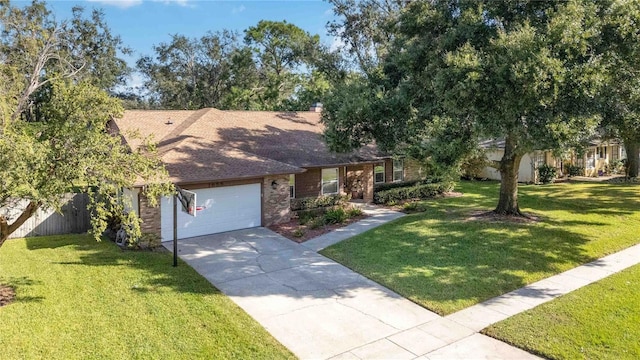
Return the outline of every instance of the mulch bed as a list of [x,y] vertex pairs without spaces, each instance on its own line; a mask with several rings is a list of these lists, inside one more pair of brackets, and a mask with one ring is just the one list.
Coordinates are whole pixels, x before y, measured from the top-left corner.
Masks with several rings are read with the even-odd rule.
[[[270,226],[267,228],[297,243],[302,243],[309,240],[334,230],[348,225],[354,222],[356,222],[368,217],[367,215],[362,215],[360,216],[352,217],[343,223],[337,224],[330,224],[319,227],[315,229],[311,229],[306,225],[300,225],[297,219],[293,219],[288,222]],[[304,232],[303,236],[297,237],[294,234],[298,228]]]
[[10,304],[15,298],[15,290],[11,287],[6,285],[0,284],[0,307],[3,306]]

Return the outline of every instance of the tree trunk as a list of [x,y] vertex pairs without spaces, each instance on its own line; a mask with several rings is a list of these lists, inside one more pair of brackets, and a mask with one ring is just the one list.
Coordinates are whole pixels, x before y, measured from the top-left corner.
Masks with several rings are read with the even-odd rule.
[[505,140],[505,147],[504,154],[500,162],[499,170],[501,177],[501,184],[500,188],[499,201],[494,213],[501,215],[514,216],[522,216],[518,203],[518,171],[522,157],[518,152],[516,141],[510,135]]
[[0,248],[11,234],[17,230],[27,220],[34,214],[41,205],[40,202],[31,201],[23,211],[21,215],[11,224],[9,224],[5,216],[0,215]]
[[624,141],[625,150],[627,155],[627,160],[626,173],[627,177],[633,178],[634,177],[638,177],[638,171],[639,163],[640,145],[638,142],[630,141]]

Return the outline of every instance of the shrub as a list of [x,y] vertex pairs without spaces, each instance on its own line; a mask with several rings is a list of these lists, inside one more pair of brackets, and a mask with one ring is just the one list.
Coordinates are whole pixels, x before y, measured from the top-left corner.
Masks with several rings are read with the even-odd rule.
[[308,225],[311,230],[316,229],[320,227],[325,225],[325,223],[324,216],[320,217],[317,217],[310,221]]
[[482,173],[484,169],[488,166],[489,162],[485,154],[484,153],[471,156],[465,159],[461,165],[461,174],[463,178],[471,180],[480,178]]
[[335,195],[329,195],[317,197],[311,197],[295,199],[291,199],[291,210],[295,211],[302,210],[308,210],[339,205],[347,204],[350,199],[350,195],[343,195],[337,194]]
[[388,183],[374,184],[374,191],[376,192],[380,191],[384,191],[392,189],[405,187],[414,186],[432,183],[435,182],[431,179],[425,179],[427,180],[409,181],[403,181]]
[[553,182],[557,175],[557,171],[555,167],[552,166],[547,164],[542,164],[544,165],[539,166],[537,170],[538,170],[540,182],[544,183],[542,184],[547,184]]
[[410,199],[425,199],[432,198],[438,195],[451,191],[453,188],[453,183],[449,182],[442,182],[440,183],[424,184],[391,189],[377,192],[374,195],[374,202],[378,204],[385,204],[389,205],[397,203],[399,201]]
[[295,230],[294,229],[293,233],[292,233],[294,237],[298,237],[299,238],[304,236],[305,234],[305,233],[304,229],[299,228]]
[[569,177],[576,176],[583,176],[584,174],[584,168],[580,166],[570,164],[565,166],[565,169]]
[[309,222],[318,217],[324,215],[325,210],[327,209],[322,208],[318,208],[316,209],[306,210],[302,210],[298,211],[299,224],[302,225],[309,223]]
[[621,160],[615,159],[617,160],[611,160],[607,165],[607,172],[611,174],[624,174],[625,172],[625,166],[623,161]]
[[352,207],[347,210],[347,214],[349,218],[355,217],[363,215],[363,210],[357,207]]
[[337,208],[329,210],[324,214],[324,222],[327,224],[336,224],[345,222],[348,218],[347,212],[342,208]]

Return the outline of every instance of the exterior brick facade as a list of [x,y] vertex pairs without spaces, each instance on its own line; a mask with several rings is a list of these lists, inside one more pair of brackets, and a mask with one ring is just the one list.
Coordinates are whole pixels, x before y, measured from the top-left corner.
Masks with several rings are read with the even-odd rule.
[[141,229],[142,233],[146,233],[153,234],[160,236],[161,232],[161,213],[160,206],[152,207],[149,204],[148,199],[143,192],[140,192],[139,197],[139,214],[142,221],[141,225]]
[[262,210],[263,214],[262,225],[267,226],[289,221],[291,217],[290,205],[289,182],[289,176],[268,176],[263,179],[262,192]]
[[[322,168],[309,168],[306,172],[295,175],[295,198],[316,197],[322,196],[321,181]],[[326,167],[329,168],[338,168],[338,189],[339,193],[344,194],[345,192],[345,169],[344,165],[339,167]]]

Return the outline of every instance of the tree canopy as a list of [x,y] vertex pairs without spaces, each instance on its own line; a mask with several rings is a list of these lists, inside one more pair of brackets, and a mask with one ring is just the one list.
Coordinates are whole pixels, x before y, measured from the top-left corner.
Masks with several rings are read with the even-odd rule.
[[[150,184],[147,191],[153,204],[157,195],[168,193],[172,186],[165,181],[166,173],[150,145],[146,151],[133,151],[122,144],[120,138],[109,134],[106,126],[108,121],[121,114],[122,108],[118,100],[111,98],[105,90],[118,83],[124,69],[111,65],[124,64],[116,57],[115,46],[118,40],[104,40],[108,30],[100,21],[101,13],[94,13],[91,21],[82,19],[80,10],[75,11],[71,21],[59,23],[54,20],[44,3],[36,1],[26,7],[18,8],[3,0],[0,4],[0,21],[2,25],[0,41],[0,110],[0,247],[11,233],[42,207],[60,209],[62,195],[75,187],[90,194],[94,236],[99,238],[110,220],[114,219],[131,226],[125,226],[132,236],[139,235],[140,229],[137,217],[125,213],[125,205],[117,195],[122,188],[132,187],[139,179]],[[97,27],[103,29],[98,33],[92,31]],[[95,45],[94,52],[88,50]]]
[[386,149],[408,147],[417,153],[426,154],[447,165],[455,166],[476,147],[480,139],[495,139],[504,141],[504,156],[492,165],[500,171],[502,182],[499,203],[495,210],[499,214],[520,215],[517,199],[518,168],[523,155],[533,150],[559,149],[579,144],[591,135],[599,120],[594,103],[602,77],[600,60],[592,48],[600,39],[600,24],[596,15],[597,8],[592,2],[576,1],[561,2],[553,1],[433,1],[411,3],[385,24],[394,34],[390,49],[371,76],[358,78],[335,91],[325,103],[323,119],[327,126],[326,137],[334,149],[348,150],[373,140]]
[[627,175],[631,177],[637,177],[640,148],[640,61],[640,15],[640,1],[634,0],[627,1],[605,1],[599,2],[600,7],[599,16],[603,23],[602,40],[598,47],[598,51],[602,54],[605,73],[600,100],[603,116],[603,127],[614,137],[621,139],[626,147],[627,159]]
[[320,44],[318,35],[311,35],[298,27],[285,21],[263,21],[245,30],[243,42],[235,32],[225,30],[217,33],[210,33],[198,39],[190,39],[182,35],[173,35],[170,42],[156,45],[153,56],[144,56],[138,60],[137,67],[145,79],[145,88],[153,107],[173,109],[197,109],[207,107],[214,107],[223,109],[260,110],[306,110],[312,103],[320,100],[331,86],[332,82],[341,76],[341,58]]

